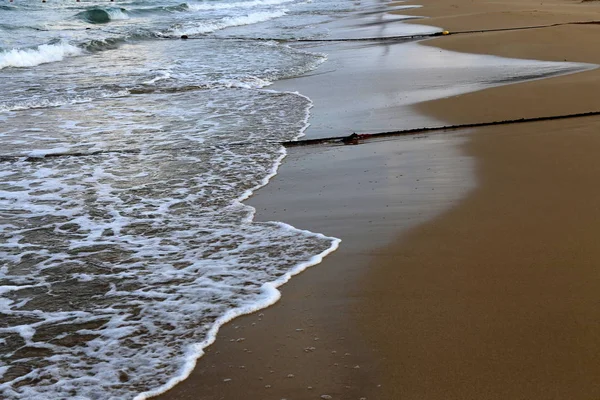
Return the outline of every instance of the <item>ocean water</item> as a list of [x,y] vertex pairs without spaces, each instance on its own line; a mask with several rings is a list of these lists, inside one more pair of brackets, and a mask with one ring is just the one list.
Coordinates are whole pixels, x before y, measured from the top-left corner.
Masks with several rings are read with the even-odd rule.
[[[359,7],[345,1],[306,1],[272,0],[182,2],[169,0],[119,1],[113,2],[61,0],[36,1],[18,0],[0,6],[0,399],[139,399],[164,390],[185,377],[224,321],[264,307],[279,299],[277,287],[336,248],[340,240],[294,228],[282,222],[253,223],[254,209],[241,203],[273,176],[286,152],[278,142],[299,138],[306,128],[312,101],[301,94],[268,90],[272,82],[306,73],[325,61],[326,55],[292,48],[283,41],[216,38],[230,27],[254,25],[278,19],[277,27],[270,30],[271,37],[323,37],[329,33],[319,25],[334,19],[330,14]],[[184,33],[191,40],[179,40]]]
[[[339,239],[291,227],[283,222],[253,222],[254,209],[242,203],[275,174],[286,152],[279,143],[301,137],[309,126],[313,99],[280,87],[316,69],[329,58],[317,45],[296,46],[288,39],[336,39],[433,33],[439,28],[394,23],[407,18],[380,13],[390,5],[377,0],[142,0],[134,1],[17,0],[0,2],[0,399],[143,399],[166,390],[185,378],[223,323],[241,314],[262,309],[280,298],[276,288],[338,247]],[[423,99],[418,94],[451,95],[498,84],[515,75],[537,78],[548,74],[538,64],[516,70],[485,65],[486,74],[467,73],[467,79],[439,71],[449,58],[418,53],[403,71],[430,69],[432,78],[415,89],[409,74],[387,82],[411,83],[394,89],[394,98],[412,92],[408,105]],[[338,93],[337,107],[347,107],[370,91],[360,85],[361,63],[335,58],[332,68],[348,74],[348,95]],[[400,58],[384,60],[381,55],[365,58],[388,66],[396,78]],[[466,59],[456,70],[480,61]],[[368,98],[362,102],[376,105],[378,101]],[[357,125],[351,118],[341,117],[348,124]]]

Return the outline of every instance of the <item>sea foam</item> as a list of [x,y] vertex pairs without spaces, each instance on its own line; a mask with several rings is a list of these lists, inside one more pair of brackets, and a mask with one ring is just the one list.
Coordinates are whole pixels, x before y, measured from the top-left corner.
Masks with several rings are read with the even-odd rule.
[[[254,209],[241,203],[274,175],[286,152],[277,142],[296,138],[306,129],[310,101],[299,94],[241,89],[217,89],[204,91],[117,98],[100,103],[76,104],[66,108],[44,110],[48,125],[34,124],[32,129],[24,129],[38,112],[30,109],[11,117],[11,126],[22,126],[14,137],[15,147],[27,144],[35,158],[0,163],[0,209],[5,210],[0,227],[4,290],[0,306],[8,324],[0,328],[0,339],[6,339],[5,352],[31,367],[25,375],[14,363],[4,373],[0,394],[5,398],[94,398],[99,391],[107,394],[106,398],[142,398],[165,390],[186,377],[205,347],[213,342],[219,326],[235,317],[274,304],[280,295],[276,288],[304,269],[315,264],[338,246],[339,240],[292,227],[280,222],[253,222]],[[80,123],[54,125],[55,116]],[[4,153],[13,144],[6,135]],[[36,381],[35,385],[21,383],[28,380]],[[20,355],[19,348],[31,350]]]
[[81,12],[75,15],[76,17],[84,21],[94,24],[101,24],[116,20],[126,20],[130,18],[125,9],[117,8],[109,8],[105,9],[99,8],[93,8]]
[[[154,1],[127,3],[128,11],[98,13],[95,26],[74,17],[75,3],[65,0],[51,6],[55,20],[24,35],[10,31],[12,47],[0,53],[3,98],[0,104],[0,298],[0,378],[0,398],[33,400],[110,398],[119,399],[145,398],[151,393],[161,393],[187,376],[222,324],[236,316],[266,307],[280,297],[277,287],[305,268],[315,264],[339,245],[339,239],[297,229],[281,222],[254,222],[254,209],[241,203],[273,176],[286,153],[280,142],[295,139],[306,129],[311,101],[298,94],[261,90],[278,79],[300,75],[324,62],[325,56],[303,52],[280,43],[237,40],[156,40],[157,33],[207,34],[227,27],[253,24],[288,15],[275,5],[294,2],[275,0],[200,4],[186,14],[181,6],[162,12]],[[48,7],[38,3],[30,10],[19,11],[23,21],[36,23],[39,10]],[[14,69],[62,60],[62,64],[33,69]],[[56,37],[69,38],[69,42],[52,42]],[[126,22],[103,24],[131,16]]]
[[253,0],[244,2],[220,3],[211,3],[213,2],[206,3],[200,3],[188,4],[189,10],[194,11],[220,10],[224,10],[246,8],[251,8],[276,5],[288,3],[292,2],[294,0]]
[[65,42],[61,42],[56,44],[44,44],[32,49],[16,49],[0,52],[0,69],[11,67],[32,67],[42,64],[60,61],[67,57],[80,55],[84,52],[80,48]]

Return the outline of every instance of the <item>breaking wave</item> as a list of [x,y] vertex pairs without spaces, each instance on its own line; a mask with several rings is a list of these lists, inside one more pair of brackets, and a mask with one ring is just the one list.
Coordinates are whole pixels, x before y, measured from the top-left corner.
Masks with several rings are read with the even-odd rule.
[[9,67],[30,67],[42,64],[60,61],[67,57],[81,55],[83,51],[82,49],[65,42],[61,42],[54,44],[44,44],[32,49],[16,49],[0,52],[0,70]]
[[286,15],[286,10],[278,10],[280,11],[250,13],[246,15],[233,17],[228,17],[217,20],[197,22],[192,26],[184,26],[172,29],[170,33],[177,35],[191,35],[204,34],[231,27],[247,25],[263,22]]
[[120,8],[108,8],[110,9],[93,8],[76,14],[76,17],[87,22],[94,24],[98,24],[107,23],[114,20],[122,20],[129,19],[129,15],[127,14],[127,10]]
[[241,2],[225,3],[205,2],[197,4],[189,4],[188,8],[193,11],[216,10],[220,10],[240,8],[251,8],[263,6],[275,5],[287,3],[291,2],[293,0],[250,0],[252,1]]

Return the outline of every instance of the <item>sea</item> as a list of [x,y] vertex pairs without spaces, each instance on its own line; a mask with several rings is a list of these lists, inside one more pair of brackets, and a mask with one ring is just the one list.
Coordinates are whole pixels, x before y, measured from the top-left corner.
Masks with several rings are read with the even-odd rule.
[[[325,55],[292,48],[282,39],[324,37],[329,33],[319,26],[334,18],[334,13],[359,7],[345,0],[220,0],[208,1],[154,0],[134,1],[16,0],[0,4],[0,399],[142,399],[165,390],[187,376],[205,347],[213,341],[219,326],[237,316],[266,307],[279,299],[277,287],[305,268],[315,264],[338,246],[339,239],[297,229],[282,222],[253,222],[254,208],[241,203],[272,177],[286,154],[281,142],[300,138],[307,126],[312,101],[301,94],[268,90],[272,82],[310,72],[326,60]],[[226,35],[227,28],[276,20],[264,41]]]

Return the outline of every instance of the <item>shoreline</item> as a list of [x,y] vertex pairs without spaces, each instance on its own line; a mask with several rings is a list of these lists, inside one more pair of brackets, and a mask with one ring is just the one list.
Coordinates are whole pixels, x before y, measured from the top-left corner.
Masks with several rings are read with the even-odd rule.
[[[380,253],[377,249],[390,243],[401,225],[403,230],[408,230],[435,216],[450,204],[460,200],[461,195],[472,189],[471,160],[456,153],[456,144],[464,140],[463,136],[432,135],[422,139],[386,140],[376,141],[364,146],[325,146],[318,149],[301,148],[293,149],[273,181],[248,203],[257,209],[257,221],[283,220],[299,228],[322,232],[332,236],[343,236],[343,245],[316,268],[309,269],[281,287],[282,297],[276,304],[260,312],[239,317],[221,329],[215,343],[209,347],[189,379],[159,397],[169,399],[195,399],[200,389],[204,399],[234,398],[318,398],[323,395],[345,398],[369,397],[371,391],[381,391],[375,356],[356,332],[355,321],[348,318],[348,312],[362,297],[360,283],[365,273],[364,267]],[[400,162],[383,163],[381,158],[392,158],[402,155]],[[318,198],[311,192],[311,188],[318,188]],[[402,203],[392,200],[402,197]],[[397,218],[388,218],[391,212]]]
[[[249,398],[280,398],[319,398],[322,394],[339,398],[455,398],[471,398],[475,393],[458,391],[451,381],[435,390],[421,383],[447,376],[439,371],[429,371],[433,357],[414,352],[423,358],[421,367],[429,373],[420,375],[406,364],[406,353],[398,352],[398,348],[410,353],[410,346],[397,346],[400,337],[415,341],[414,349],[422,349],[426,341],[416,332],[408,333],[406,328],[401,337],[398,332],[408,322],[400,317],[391,324],[389,318],[405,307],[410,307],[409,315],[424,305],[419,302],[398,302],[395,283],[390,281],[390,276],[425,287],[429,278],[406,280],[405,276],[396,277],[398,267],[396,259],[401,258],[404,269],[419,265],[427,258],[432,264],[443,262],[446,253],[459,250],[444,248],[438,258],[428,259],[425,250],[415,256],[415,249],[436,244],[436,238],[452,238],[454,229],[440,223],[456,212],[469,213],[473,205],[466,206],[474,195],[472,191],[467,199],[431,222],[418,226],[392,243],[378,243],[376,237],[367,237],[362,250],[360,236],[350,243],[357,246],[356,252],[339,256],[335,252],[319,266],[320,271],[313,270],[294,279],[292,283],[282,287],[283,300],[263,312],[242,317],[225,326],[189,380],[159,398],[197,398],[197,388],[208,389],[204,398],[239,398],[242,393]],[[486,111],[490,104],[510,104],[510,99],[522,92],[526,99],[539,99],[540,93],[526,94],[532,88],[550,91],[575,85],[581,88],[595,79],[592,71],[532,82],[498,87],[455,97],[419,104],[416,109],[447,121],[469,121],[474,115],[486,118],[511,114],[516,111],[528,113],[581,106],[570,101],[567,95],[548,104],[531,106],[514,104],[510,109]],[[263,189],[249,203],[260,211],[258,218],[273,219],[266,210],[275,204],[283,214],[290,201],[268,200],[288,179],[283,170],[267,188]],[[478,182],[490,182],[491,178],[482,171],[481,163],[486,155],[484,144],[473,145],[474,138],[484,137],[476,132],[467,134],[472,141],[462,147],[477,160]],[[478,38],[464,39],[460,44],[445,44],[448,37],[425,43],[434,46],[474,46],[467,41],[478,42]],[[287,170],[301,171],[308,155],[300,154],[296,166],[286,166]],[[348,275],[341,279],[348,288],[326,288],[338,279],[341,272]],[[552,123],[548,126],[564,129],[574,125],[582,130],[581,123]],[[223,379],[241,380],[242,384],[236,388],[224,386]],[[313,369],[306,372],[286,373],[296,364]],[[417,318],[414,325],[425,333],[427,322]],[[494,137],[507,136],[498,128],[486,128],[486,132],[496,130]],[[593,88],[583,92],[583,103],[593,95]],[[263,376],[248,378],[248,371],[262,371]],[[478,391],[479,398],[494,398],[491,393]],[[473,233],[469,231],[466,239],[456,245],[462,249]],[[342,318],[338,313],[352,309],[350,318]],[[441,349],[446,347],[438,339],[429,341]],[[189,382],[201,376],[204,382],[198,386]],[[299,388],[299,382],[314,382],[311,390],[305,385]],[[415,287],[408,286],[405,293],[415,293]],[[397,386],[401,381],[406,389],[399,392]],[[531,127],[523,127],[520,132],[530,133]],[[378,178],[375,170],[365,176]],[[481,209],[493,201],[486,198]],[[368,284],[356,285],[362,279],[367,279]],[[475,196],[482,191],[481,186],[474,190]],[[356,327],[363,327],[362,335],[356,332]],[[470,190],[468,182],[463,181],[466,191]],[[505,151],[510,154],[513,148],[506,146]],[[326,308],[320,302],[328,298]],[[461,332],[452,332],[459,340]],[[409,377],[403,376],[406,371],[412,371]],[[385,142],[381,147],[394,147]],[[269,374],[276,374],[277,378],[268,378]],[[357,215],[342,217],[356,219]],[[429,306],[422,310],[426,316]],[[303,179],[300,172],[295,179]],[[299,212],[295,218],[304,218]],[[381,188],[391,184],[383,182]],[[376,164],[372,159],[371,169]]]

